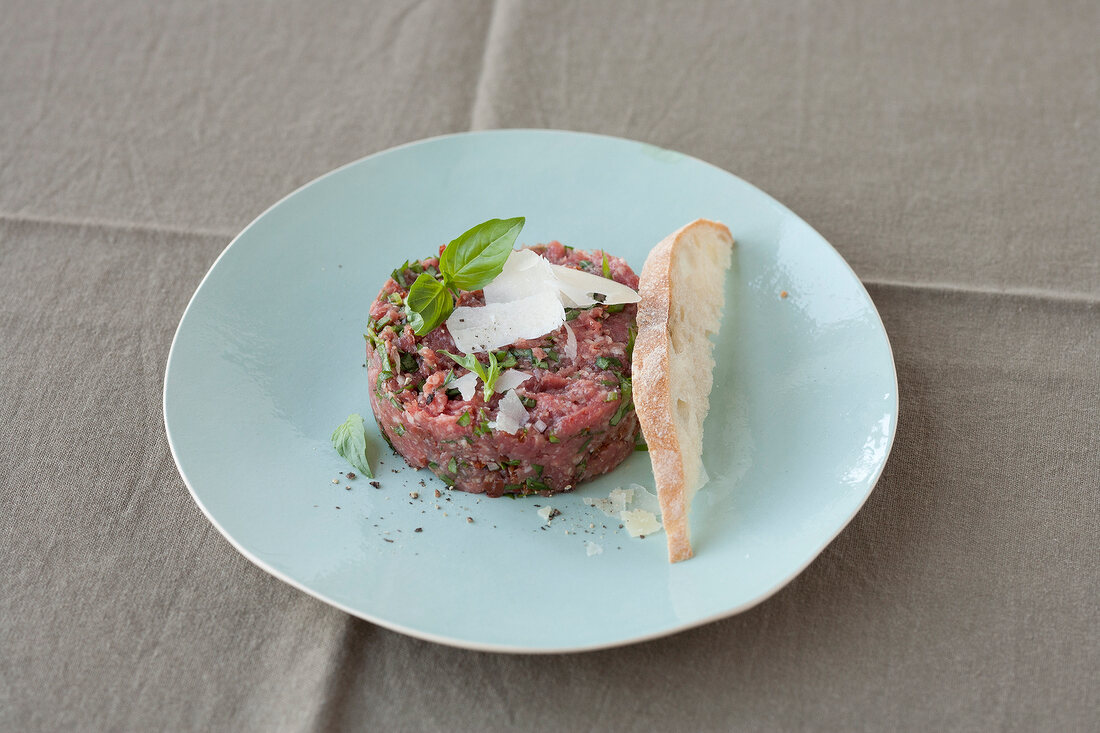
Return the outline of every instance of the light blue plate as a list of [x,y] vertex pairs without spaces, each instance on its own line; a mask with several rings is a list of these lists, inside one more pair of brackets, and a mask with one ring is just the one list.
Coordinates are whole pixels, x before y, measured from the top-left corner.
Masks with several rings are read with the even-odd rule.
[[[273,575],[352,614],[415,637],[475,649],[514,652],[561,652],[609,647],[660,636],[744,611],[779,590],[812,561],[860,509],[882,471],[895,431],[898,409],[896,377],[889,343],[876,309],[851,269],[823,238],[788,209],[743,180],[699,160],[638,142],[570,132],[514,130],[463,134],[421,141],[365,158],[319,178],[279,202],[250,224],[218,258],[185,311],[169,356],[163,396],[167,434],[181,474],[203,512],[240,552]],[[650,248],[665,235],[698,216],[725,221],[737,240],[705,439],[704,461],[712,481],[698,496],[692,516],[695,559],[670,566],[663,533],[632,540],[610,519],[581,501],[634,481],[653,487],[647,453],[636,453],[614,473],[554,499],[494,500],[448,491],[429,472],[410,470],[385,447],[370,416],[362,336],[370,302],[396,264],[427,255],[468,227],[490,217],[526,216],[521,244],[558,240],[580,248],[607,248],[640,270]],[[354,411],[366,416],[380,490],[363,479],[331,481],[349,467],[329,446],[330,431]],[[536,511],[548,503],[563,512],[546,530]],[[588,556],[588,541],[602,546],[602,553]]]

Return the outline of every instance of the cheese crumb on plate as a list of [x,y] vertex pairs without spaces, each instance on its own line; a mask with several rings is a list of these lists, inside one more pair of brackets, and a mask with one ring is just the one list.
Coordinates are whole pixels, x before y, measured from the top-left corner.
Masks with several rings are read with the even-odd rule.
[[629,487],[613,489],[607,498],[583,498],[583,502],[602,511],[605,515],[619,519],[631,537],[638,537],[653,533],[663,529],[659,518],[660,508],[657,496],[640,485],[632,483]]

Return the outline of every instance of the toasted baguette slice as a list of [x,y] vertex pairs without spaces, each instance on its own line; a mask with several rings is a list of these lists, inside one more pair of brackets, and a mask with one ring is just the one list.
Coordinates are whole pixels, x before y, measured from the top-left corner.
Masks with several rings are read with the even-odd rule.
[[689,512],[692,498],[702,479],[702,437],[704,420],[708,412],[714,362],[713,345],[708,336],[719,331],[724,300],[724,280],[731,262],[733,239],[727,227],[721,223],[699,219],[669,235],[652,249],[641,272],[638,329],[633,355],[632,378],[635,407],[649,450],[668,543],[670,563],[693,557],[689,533]]

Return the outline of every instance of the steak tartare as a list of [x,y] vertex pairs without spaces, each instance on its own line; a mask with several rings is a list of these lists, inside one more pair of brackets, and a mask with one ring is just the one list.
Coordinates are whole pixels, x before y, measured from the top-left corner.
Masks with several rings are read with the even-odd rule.
[[[494,427],[502,395],[493,392],[487,401],[481,388],[467,400],[452,383],[469,372],[445,353],[458,351],[445,323],[419,337],[407,322],[404,305],[413,281],[423,273],[438,275],[439,258],[430,258],[398,267],[371,305],[366,349],[371,408],[389,444],[414,468],[427,467],[450,487],[487,496],[549,494],[571,490],[577,483],[612,470],[634,451],[639,431],[632,400],[631,363],[637,305],[627,304],[567,308],[565,325],[537,339],[521,340],[492,352],[499,365],[531,376],[514,388],[527,413],[527,421],[513,433]],[[624,260],[601,252],[588,253],[554,242],[529,248],[551,263],[608,277],[635,290],[639,279]],[[459,293],[457,305],[478,307],[486,303],[481,290]],[[476,354],[482,365],[488,364],[489,354]]]

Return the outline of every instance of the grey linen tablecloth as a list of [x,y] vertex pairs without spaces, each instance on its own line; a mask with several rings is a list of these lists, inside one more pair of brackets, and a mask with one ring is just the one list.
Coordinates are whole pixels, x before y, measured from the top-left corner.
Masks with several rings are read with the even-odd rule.
[[[0,730],[106,730],[791,730],[1096,730],[1100,703],[1100,3],[1086,2],[883,3],[374,2],[18,2],[7,0],[0,21]],[[735,172],[788,204],[835,245],[864,280],[885,321],[897,358],[903,418],[881,483],[855,520],[797,580],[769,601],[739,616],[660,640],[609,651],[546,658],[475,653],[413,640],[350,617],[266,575],[233,550],[194,506],[170,458],[160,413],[163,370],[174,329],[196,284],[231,237],[263,209],[299,185],[349,160],[427,135],[499,127],[551,127],[627,136],[692,154]]]

